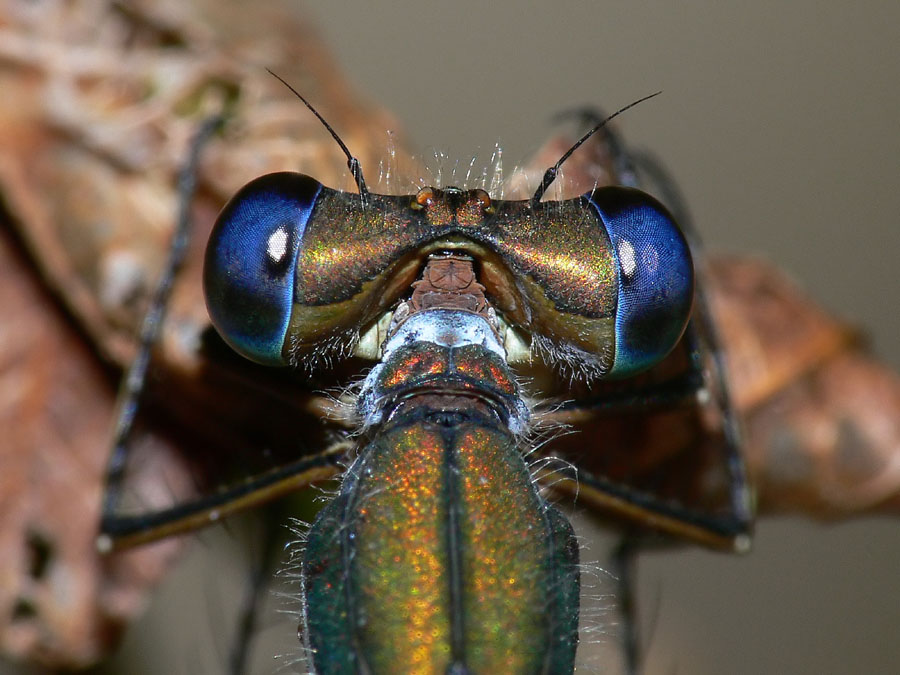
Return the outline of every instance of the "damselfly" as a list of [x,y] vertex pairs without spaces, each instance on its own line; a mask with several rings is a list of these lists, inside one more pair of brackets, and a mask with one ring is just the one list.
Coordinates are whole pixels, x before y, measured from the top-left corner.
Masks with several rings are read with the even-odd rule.
[[[141,188],[136,195],[147,197],[166,195],[164,190],[146,189],[146,186],[156,186],[161,175],[157,170],[138,169],[141,174],[139,181],[129,176],[127,172],[143,166],[132,163],[137,155],[133,152],[142,148],[142,140],[160,138],[154,130],[165,129],[165,138],[178,138],[178,133],[171,134],[172,125],[185,122],[180,116],[186,109],[179,101],[185,100],[189,103],[200,99],[191,95],[186,100],[177,97],[168,98],[164,94],[172,90],[159,86],[149,89],[140,87],[134,89],[139,94],[141,105],[146,105],[148,110],[155,111],[151,116],[140,116],[142,120],[149,120],[147,126],[152,129],[147,133],[126,133],[129,142],[115,146],[109,144],[109,132],[118,128],[112,115],[101,115],[98,119],[92,119],[84,114],[91,109],[82,105],[65,106],[58,111],[68,113],[62,123],[65,134],[53,143],[27,146],[27,156],[22,166],[28,166],[28,179],[31,183],[23,182],[15,171],[10,172],[9,162],[2,166],[5,197],[8,199],[10,210],[22,220],[24,236],[38,242],[33,249],[38,265],[50,281],[49,286],[64,299],[71,311],[94,341],[92,346],[108,358],[111,353],[114,361],[120,361],[127,350],[117,350],[106,338],[115,332],[106,330],[107,325],[97,312],[90,312],[90,303],[83,302],[87,297],[84,291],[85,286],[93,290],[96,287],[89,282],[97,276],[102,282],[97,284],[98,296],[107,302],[108,295],[100,295],[107,290],[102,281],[106,270],[113,271],[122,267],[101,265],[107,261],[100,253],[92,257],[78,256],[85,251],[85,238],[94,231],[86,227],[83,231],[73,228],[84,216],[92,216],[99,226],[105,222],[124,224],[129,232],[130,242],[151,232],[144,224],[153,222],[155,211],[147,208],[152,202],[148,203],[146,200],[127,201],[135,197],[135,188]],[[201,451],[195,463],[203,465],[202,449],[208,447],[216,450],[206,468],[221,468],[226,463],[232,466],[240,464],[246,470],[257,470],[274,456],[278,460],[291,455],[279,455],[281,448],[277,442],[291,436],[292,426],[301,425],[310,431],[310,436],[302,440],[307,441],[310,449],[324,447],[335,437],[320,432],[321,427],[316,426],[316,418],[310,414],[310,409],[285,403],[285,398],[293,395],[296,385],[288,379],[263,373],[264,370],[245,367],[236,360],[228,361],[227,350],[216,350],[217,343],[211,339],[206,340],[205,346],[211,349],[202,353],[208,361],[200,369],[196,367],[196,359],[185,366],[182,362],[173,362],[169,357],[173,352],[169,348],[174,347],[176,353],[180,347],[195,348],[193,343],[181,339],[190,336],[190,331],[181,334],[176,341],[167,341],[160,354],[158,375],[160,378],[155,384],[157,396],[162,395],[166,409],[174,411],[174,414],[189,426],[199,421],[202,425],[198,430],[204,440],[195,444]],[[48,584],[61,578],[56,572],[71,572],[75,560],[68,553],[71,551],[77,555],[78,547],[69,547],[69,541],[54,535],[54,521],[36,522],[32,517],[31,532],[47,532],[47,541],[52,541],[54,548],[49,564],[34,567],[37,573],[46,568],[50,573],[34,581],[34,588],[40,588],[38,581]],[[128,33],[130,37],[127,45],[140,47],[147,43],[140,41],[146,37],[146,31],[159,31],[167,58],[188,44],[196,46],[198,34],[191,33],[191,40],[172,41],[177,32],[167,28],[165,21],[145,21],[140,12],[124,15],[135,20],[136,27]],[[72,66],[90,65],[84,60],[72,59],[69,64],[55,61],[46,63],[40,60],[56,51],[26,52],[24,57],[38,59],[34,63],[30,62],[27,72],[28,82],[34,83],[36,77],[46,72],[50,75],[51,92],[69,91],[52,85],[54,81],[57,85],[60,71],[65,82],[68,72],[66,65]],[[110,180],[115,181],[117,175],[123,179],[115,183],[115,194],[124,196],[127,203],[132,205],[125,218],[110,218],[101,216],[109,212],[104,210],[104,199],[108,193],[86,189],[99,183],[95,179],[111,176]],[[121,87],[123,79],[130,83],[129,75],[146,72],[133,69],[135,62],[130,59],[112,59],[114,63],[121,65],[124,78],[118,70],[105,71],[102,78],[82,80],[86,87],[98,82],[117,86],[120,95],[133,90]],[[59,616],[59,612],[46,609],[48,606],[40,595],[18,595],[16,631],[26,625],[27,612],[29,606],[38,608],[32,616],[39,618]],[[49,121],[48,126],[41,127],[42,117],[36,117],[31,133],[16,133],[21,121],[17,116],[11,126],[8,119],[3,131],[8,132],[4,146],[13,155],[16,151],[15,139],[35,139],[48,128],[60,128]],[[47,223],[42,219],[40,211],[36,211],[33,206],[37,202],[49,206],[59,204],[55,212],[52,208],[47,208],[51,215],[55,213],[61,216],[50,221],[53,227],[59,227],[57,236],[60,241],[78,244],[74,248],[65,249],[60,256],[59,247],[45,246],[49,243],[53,244],[53,235],[47,227],[40,229],[38,226]],[[210,188],[211,185],[221,188],[224,176],[238,176],[236,171],[206,171],[205,193],[201,195],[201,201],[223,200],[223,191]],[[240,443],[236,440],[242,434],[234,430],[239,429],[254,441],[241,461],[226,462]],[[70,272],[66,277],[67,268],[57,265],[74,259],[76,263],[90,263],[83,269],[88,282],[86,285]],[[759,422],[776,435],[782,426],[776,410]],[[795,504],[795,499],[802,499],[802,493],[793,498],[794,493],[780,492],[777,503],[769,502],[769,508]],[[159,123],[160,98],[173,103],[173,115],[167,115],[163,127]],[[189,306],[176,299],[175,321],[170,322],[170,328],[182,326],[184,315],[182,308]],[[66,196],[76,196],[79,190],[81,195],[90,195],[92,209],[87,210],[79,208],[79,202]],[[250,102],[248,117],[253,119],[268,119],[267,112]],[[213,79],[215,82],[234,82],[234,73],[223,75],[221,69]],[[71,150],[72,146],[78,146],[87,151],[80,155],[83,163],[66,163],[78,153]],[[163,223],[169,224],[171,210],[165,207],[165,200],[159,201],[157,210],[164,210]],[[40,173],[48,159],[54,160],[50,180]],[[170,482],[166,487],[174,494],[185,487],[182,483]],[[44,539],[40,537],[30,539],[33,549],[37,552],[44,549],[40,544]],[[77,425],[67,427],[70,431],[68,438],[75,433],[80,440],[83,436]],[[307,138],[312,135],[307,133],[287,133],[286,138]],[[54,183],[54,178],[64,179],[66,176],[76,175],[80,180]],[[289,395],[272,396],[270,390],[277,387],[281,392],[289,392]],[[292,163],[297,161],[296,152],[299,152],[299,146],[286,154],[292,158]],[[230,396],[228,386],[222,386],[225,383],[236,385],[234,391],[243,392]],[[198,49],[210,55],[210,61],[216,52],[207,46]],[[291,60],[302,64],[320,63],[314,59]],[[316,387],[326,388],[327,379],[320,376]],[[82,397],[87,394],[83,382],[76,388]],[[78,126],[78,119],[72,113],[83,114],[83,128]],[[731,262],[729,268],[739,268],[747,265],[741,262]],[[156,151],[152,156],[157,159],[172,155]],[[117,168],[111,174],[103,164],[105,161]],[[151,247],[143,243],[135,249],[142,253]],[[369,115],[373,125],[383,130],[387,124],[377,123]],[[72,530],[72,519],[60,521],[66,523],[66,531]],[[313,171],[313,167],[320,167],[321,163],[306,164],[307,170]],[[245,167],[247,162],[244,161],[225,163]],[[128,263],[129,257],[121,255],[115,260]],[[145,62],[155,64],[165,60],[152,58]],[[752,333],[754,325],[746,325],[744,332]],[[777,466],[763,465],[764,470],[777,470]],[[319,81],[321,77],[303,75],[312,81]],[[45,365],[51,355],[58,352],[46,351]],[[110,251],[111,245],[104,244],[101,249],[104,252]],[[355,148],[361,147],[357,137],[351,145]],[[321,168],[314,168],[315,175],[322,177]],[[16,110],[33,109],[30,106],[17,106]],[[83,503],[77,499],[66,502],[73,505]],[[257,388],[247,382],[265,383]],[[790,321],[790,329],[796,328],[797,321]],[[334,179],[325,179],[323,182],[334,185]],[[204,420],[216,419],[216,423],[206,424]],[[772,485],[763,477],[763,487]],[[29,605],[30,600],[40,600],[40,603]],[[198,54],[191,54],[192,59],[199,61]],[[217,84],[201,91],[212,91]],[[69,466],[65,461],[53,465]],[[3,42],[5,48],[14,45],[11,43]],[[134,120],[134,116],[125,116],[125,120]],[[365,162],[366,166],[374,166],[370,160]],[[9,52],[4,52],[5,59],[11,57]],[[310,404],[315,408],[322,400]],[[54,650],[60,643],[53,640]],[[72,25],[71,21],[63,22],[67,27]],[[58,117],[48,113],[59,124]],[[60,189],[60,186],[69,186],[70,190]],[[718,271],[728,269],[720,264]],[[261,448],[264,455],[267,452],[269,456],[259,456]],[[34,128],[40,130],[37,136],[33,133]],[[721,289],[721,276],[716,279]],[[814,512],[815,506],[804,507]],[[242,93],[253,88],[241,88]],[[60,99],[51,97],[48,99],[51,102]],[[70,148],[59,153],[58,148]],[[4,312],[10,306],[4,302]],[[21,189],[24,184],[31,192]],[[200,77],[198,87],[205,81]],[[548,164],[559,156],[549,158]],[[62,455],[64,457],[72,456],[71,452]],[[13,57],[22,59],[23,53]],[[135,208],[135,204],[141,204],[143,208]],[[571,395],[574,397],[580,395],[577,391]],[[648,443],[659,439],[646,439]],[[13,91],[5,86],[6,93]],[[306,44],[295,41],[290,44]],[[740,609],[734,613],[743,615]],[[159,230],[164,233],[168,231],[165,228]],[[25,589],[33,587],[26,583]],[[87,155],[92,161],[85,161]],[[341,127],[346,128],[342,119]],[[271,36],[271,28],[266,34]],[[97,133],[101,128],[105,133]],[[215,412],[210,416],[210,408]],[[78,644],[86,644],[82,639]],[[33,619],[28,620],[37,625]],[[254,392],[248,396],[246,392]],[[101,100],[108,103],[108,99]]]
[[[370,193],[358,162],[327,123],[326,127],[344,151],[359,194],[337,192],[302,174],[280,173],[263,176],[244,187],[221,212],[207,249],[203,285],[214,326],[235,350],[261,365],[286,366],[353,355],[379,361],[361,383],[354,406],[361,432],[338,496],[319,516],[309,533],[302,566],[304,640],[318,672],[572,672],[578,631],[578,546],[566,518],[545,501],[534,480],[557,474],[552,462],[528,466],[525,459],[534,449],[525,439],[539,406],[526,400],[512,366],[528,367],[540,385],[539,395],[557,400],[541,414],[566,419],[589,437],[547,446],[577,468],[583,497],[641,525],[719,546],[742,548],[749,533],[751,511],[736,429],[702,293],[695,294],[692,258],[687,238],[661,203],[632,187],[596,187],[573,201],[541,201],[566,159],[627,107],[596,124],[546,171],[530,200],[498,201],[481,189],[423,187],[414,195],[391,197]],[[146,367],[146,351],[127,379],[102,526],[104,546],[140,541],[183,530],[317,478],[346,459],[346,444],[298,459],[191,503],[140,515],[121,515],[121,483],[135,405]],[[661,423],[650,411],[660,414],[671,440],[640,459],[628,439],[604,432],[638,414],[641,434]],[[612,160],[623,182],[637,183],[638,170],[607,131]],[[147,350],[160,324],[166,280],[144,327]],[[700,414],[705,405],[717,412],[720,444],[710,443]],[[178,235],[172,259],[184,250]]]

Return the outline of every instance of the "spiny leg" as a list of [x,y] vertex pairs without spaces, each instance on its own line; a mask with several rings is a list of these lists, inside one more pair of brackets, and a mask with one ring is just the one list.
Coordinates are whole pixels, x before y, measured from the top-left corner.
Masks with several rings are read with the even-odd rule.
[[[174,282],[183,263],[190,238],[190,210],[196,188],[197,172],[201,151],[222,123],[222,117],[217,115],[206,120],[200,127],[191,142],[189,156],[179,175],[177,188],[178,198],[178,214],[168,258],[141,326],[137,353],[123,381],[119,395],[112,450],[107,471],[103,520],[113,517],[120,495],[129,445],[146,380],[151,351],[160,334]],[[229,672],[233,675],[241,675],[245,671],[250,639],[255,630],[260,598],[263,589],[267,586],[273,551],[280,539],[270,519],[263,519],[266,524],[261,548],[262,553],[253,563],[239,614],[238,625],[229,660]]]
[[[752,521],[747,494],[747,479],[740,454],[741,442],[740,424],[729,391],[721,343],[704,286],[701,282],[695,290],[695,312],[684,336],[690,355],[690,367],[687,373],[650,391],[632,391],[619,398],[608,398],[588,406],[608,413],[627,412],[648,404],[664,406],[685,403],[702,392],[710,395],[721,416],[725,455],[731,477],[731,498],[734,522],[748,532]],[[665,169],[650,152],[631,152],[612,126],[604,126],[597,135],[611,158],[618,184],[642,189],[657,195],[667,206],[686,235],[700,279],[708,275],[702,243],[680,190]],[[626,673],[636,675],[640,664],[639,640],[635,622],[636,604],[634,589],[638,540],[633,534],[626,534],[615,551],[612,560],[618,580],[618,593],[623,626],[623,645]],[[584,126],[591,127],[607,117],[601,110],[587,108],[566,113],[578,117]]]
[[[217,115],[204,120],[191,142],[189,156],[179,174],[177,187],[178,201],[178,213],[169,254],[139,332],[137,353],[120,385],[110,458],[108,462],[100,531],[105,532],[104,522],[113,517],[121,496],[122,483],[131,437],[145,384],[152,348],[159,336],[174,282],[186,255],[190,236],[190,210],[196,188],[197,170],[201,151],[222,123],[222,117]],[[111,542],[104,542],[102,538],[97,542],[100,548],[111,548]]]
[[[746,524],[749,533],[752,516],[748,496],[748,480],[741,455],[742,437],[737,411],[733,403],[727,378],[724,352],[705,284],[698,283],[695,290],[695,309],[686,337],[691,340],[692,370],[702,374],[704,357],[708,355],[709,367],[705,389],[710,395],[721,415],[724,449],[732,479],[732,493],[731,497],[735,518]],[[709,278],[708,266],[702,241],[693,223],[680,191],[663,166],[650,153],[635,153],[632,162],[645,182],[651,184],[676,217],[689,244],[699,279]]]
[[[739,420],[730,395],[721,342],[704,285],[700,282],[695,289],[695,311],[685,334],[690,346],[692,367],[682,382],[673,382],[669,390],[654,394],[657,399],[674,402],[704,390],[710,394],[721,414],[726,456],[732,478],[732,502],[737,520],[747,524],[747,530],[752,519],[749,503],[747,478],[740,452],[742,441]],[[706,274],[707,266],[702,243],[680,190],[665,168],[650,152],[631,152],[613,128],[607,125],[600,130],[599,135],[612,159],[620,184],[645,190],[656,194],[671,211],[688,241],[698,274],[702,279]],[[585,126],[591,127],[607,116],[597,108],[585,108],[567,114],[579,117]],[[709,355],[711,366],[708,380],[704,383],[704,356]],[[630,400],[609,407],[629,407]]]
[[[613,551],[610,563],[617,582],[616,593],[622,628],[621,635],[622,653],[626,675],[637,675],[640,659],[640,649],[636,617],[635,578],[639,543],[634,535],[626,533]],[[645,407],[649,395],[657,405],[675,404],[692,399],[702,385],[702,375],[692,367],[686,376],[673,381],[666,387],[655,386],[653,391],[640,391],[630,392],[620,399],[605,397],[603,401],[597,401],[597,405],[612,413]],[[641,182],[632,155],[627,149],[624,142],[612,127],[608,125],[599,130],[598,141],[603,143],[607,152],[611,158],[617,184],[628,187],[641,188]],[[584,127],[591,128],[608,116],[596,108],[585,108],[564,113],[565,117],[576,116]],[[678,214],[673,212],[677,220]]]

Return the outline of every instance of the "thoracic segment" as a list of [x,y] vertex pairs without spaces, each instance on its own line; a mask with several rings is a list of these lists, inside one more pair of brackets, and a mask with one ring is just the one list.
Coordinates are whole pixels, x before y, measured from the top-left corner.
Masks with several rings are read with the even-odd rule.
[[414,283],[412,298],[395,310],[382,351],[382,361],[371,370],[363,383],[358,401],[358,411],[366,429],[380,423],[396,400],[413,390],[424,392],[429,390],[466,395],[483,400],[497,409],[499,421],[517,435],[525,431],[530,415],[509,370],[496,316],[484,296],[484,288],[475,277],[471,260],[464,256],[448,254],[431,258],[420,280]]

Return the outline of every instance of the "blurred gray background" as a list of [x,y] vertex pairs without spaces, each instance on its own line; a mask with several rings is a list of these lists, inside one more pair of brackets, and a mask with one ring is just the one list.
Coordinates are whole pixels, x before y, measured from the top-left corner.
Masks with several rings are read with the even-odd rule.
[[[758,0],[752,3],[514,2],[395,0],[391,3],[311,2],[299,7],[314,14],[345,72],[365,95],[394,111],[424,157],[439,149],[466,163],[473,155],[486,158],[497,140],[503,145],[506,168],[523,161],[550,134],[553,114],[586,103],[614,109],[661,88],[664,95],[629,112],[619,124],[630,144],[655,150],[677,178],[709,248],[759,254],[778,263],[831,311],[866,329],[875,351],[896,368],[900,365],[897,256],[900,251],[900,92],[900,19],[895,2],[830,2]],[[639,570],[643,625],[654,626],[647,650],[647,673],[818,673],[900,673],[900,526],[893,520],[872,520],[828,527],[792,519],[760,522],[753,554],[735,558],[691,548],[643,556]],[[235,561],[202,559],[203,547],[156,599],[153,614],[135,630],[116,672],[169,672],[147,664],[147,644],[199,650],[163,611],[188,607],[220,617],[220,586],[237,568]],[[292,623],[267,628],[258,654],[296,650]],[[221,618],[204,629],[222,652],[231,624]],[[612,643],[616,627],[607,623],[594,637]],[[612,672],[593,659],[579,672]],[[206,672],[197,661],[186,659],[183,672]],[[255,672],[277,672],[278,665],[264,659]],[[602,544],[592,544],[586,557],[603,558]],[[601,575],[597,593],[610,593],[613,587]]]

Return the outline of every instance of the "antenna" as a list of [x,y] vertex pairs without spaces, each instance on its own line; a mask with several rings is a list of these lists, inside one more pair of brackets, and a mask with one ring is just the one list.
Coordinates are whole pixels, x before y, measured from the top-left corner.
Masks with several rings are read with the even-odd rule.
[[663,92],[659,91],[639,99],[620,109],[607,117],[596,125],[579,139],[553,166],[547,169],[538,187],[531,200],[533,205],[539,203],[545,192],[557,177],[561,166],[577,149],[593,135],[613,119],[622,113],[639,104],[662,93]]
[[358,159],[352,156],[349,150],[343,141],[329,124],[315,108],[295,89],[287,82],[287,81],[266,67],[267,72],[277,79],[293,93],[298,98],[302,101],[305,105],[318,119],[324,126],[338,144],[348,159],[347,165],[356,183],[363,202],[367,202],[370,194],[367,188]]

